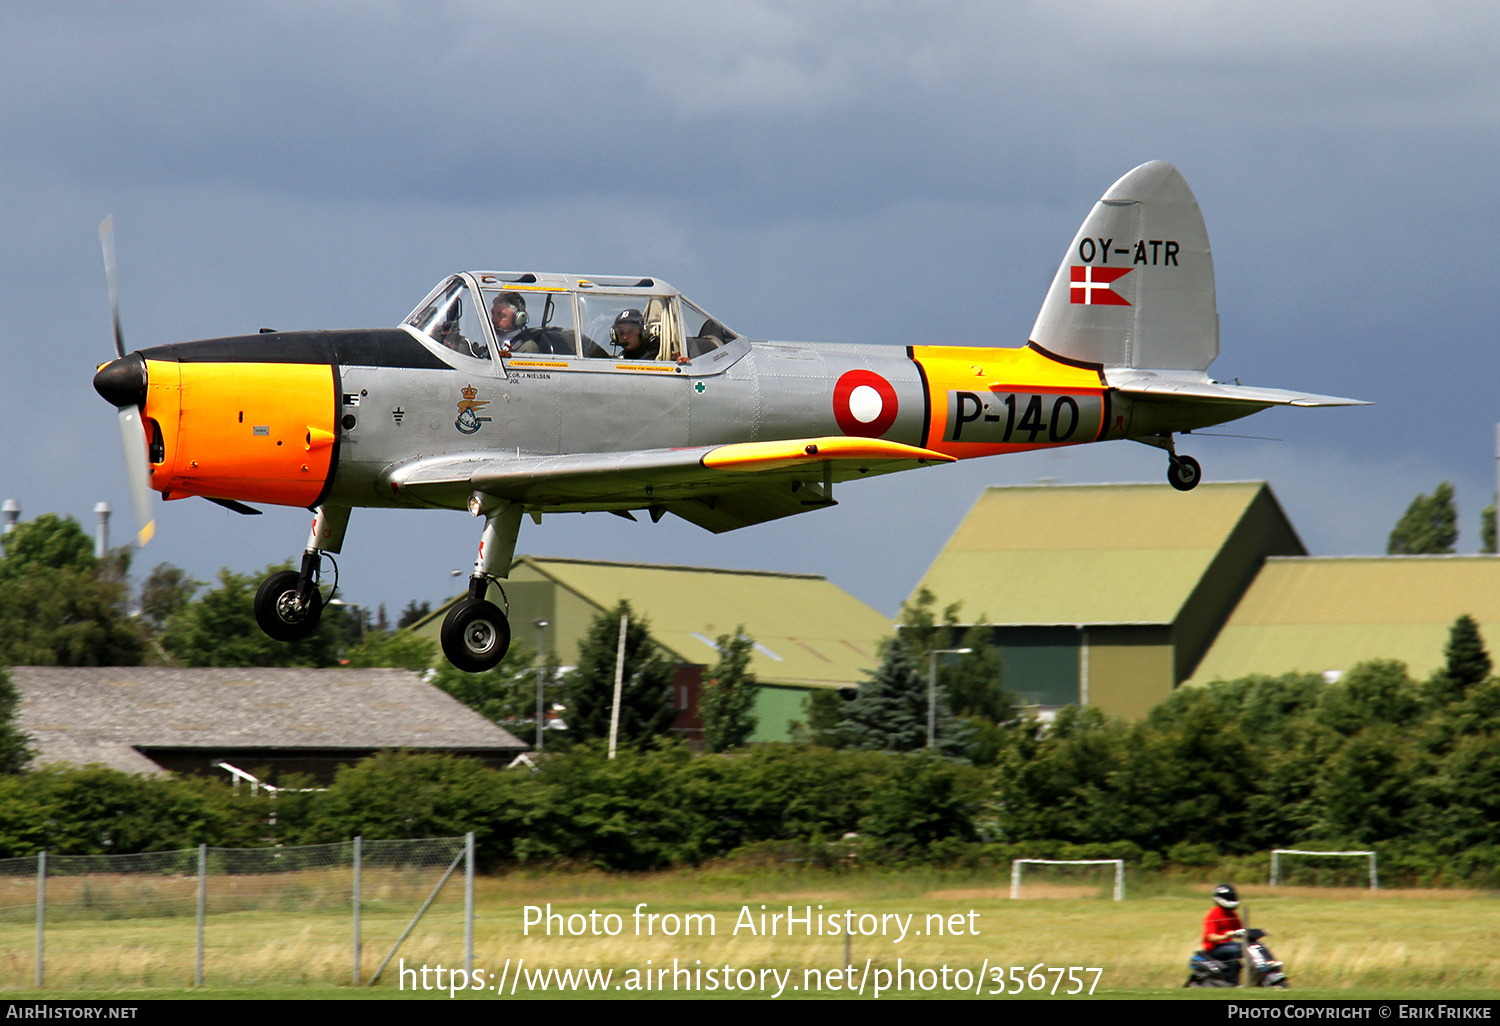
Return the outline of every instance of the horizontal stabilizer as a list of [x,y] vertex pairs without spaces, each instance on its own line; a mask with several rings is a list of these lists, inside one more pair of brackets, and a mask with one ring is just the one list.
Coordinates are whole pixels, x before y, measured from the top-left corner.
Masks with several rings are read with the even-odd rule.
[[1105,373],[1109,385],[1122,393],[1157,399],[1170,399],[1176,397],[1202,402],[1250,403],[1261,406],[1284,405],[1303,407],[1322,407],[1372,405],[1366,401],[1340,397],[1218,382],[1201,375],[1175,375],[1125,369],[1109,369]]

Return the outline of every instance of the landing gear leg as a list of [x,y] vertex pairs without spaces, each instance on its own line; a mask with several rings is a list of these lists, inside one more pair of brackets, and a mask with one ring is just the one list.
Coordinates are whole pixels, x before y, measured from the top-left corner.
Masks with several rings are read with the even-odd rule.
[[470,504],[471,513],[486,516],[486,523],[466,598],[454,605],[445,618],[440,633],[441,644],[444,654],[455,667],[466,672],[475,673],[491,669],[501,661],[509,647],[511,632],[506,614],[486,597],[490,582],[507,576],[513,556],[523,510],[521,506],[476,493]]
[[269,576],[259,587],[254,603],[255,617],[263,632],[276,641],[291,642],[306,638],[315,631],[321,619],[322,599],[317,586],[322,551],[339,553],[350,513],[349,507],[317,507],[307,547],[303,554],[299,571],[280,571]]
[[1169,433],[1160,435],[1140,436],[1132,438],[1132,440],[1168,451],[1169,459],[1167,478],[1172,487],[1180,491],[1191,491],[1201,480],[1201,466],[1194,458],[1176,453],[1173,436]]

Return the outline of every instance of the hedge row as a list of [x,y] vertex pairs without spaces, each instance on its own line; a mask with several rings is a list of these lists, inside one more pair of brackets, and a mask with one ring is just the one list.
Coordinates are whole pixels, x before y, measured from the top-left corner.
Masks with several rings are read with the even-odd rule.
[[[926,755],[764,746],[729,756],[692,756],[682,747],[622,755],[612,762],[592,748],[550,757],[539,772],[492,770],[473,760],[402,753],[384,754],[342,770],[327,791],[252,795],[217,779],[135,777],[99,767],[48,770],[0,779],[0,857],[29,856],[42,849],[59,854],[98,854],[181,849],[204,843],[222,847],[323,843],[359,835],[373,839],[451,836],[474,830],[482,865],[489,871],[525,865],[589,866],[622,872],[690,865],[725,857],[771,865],[925,865],[1003,871],[1012,858],[1123,858],[1138,872],[1186,871],[1202,877],[1266,878],[1267,854],[1229,854],[1209,843],[1183,841],[1158,851],[1128,840],[1084,844],[1063,839],[1001,839],[994,835],[996,804],[991,775],[972,766]],[[1415,839],[1378,842],[1383,883],[1500,885],[1500,846],[1478,846],[1455,853]],[[1305,882],[1357,882],[1359,867],[1298,867]]]

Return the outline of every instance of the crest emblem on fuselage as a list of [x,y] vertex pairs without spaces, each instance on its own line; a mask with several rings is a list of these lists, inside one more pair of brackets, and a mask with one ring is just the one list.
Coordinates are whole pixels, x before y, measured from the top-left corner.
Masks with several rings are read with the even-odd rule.
[[470,385],[465,385],[461,390],[463,397],[457,404],[458,415],[454,425],[460,432],[467,435],[477,432],[484,422],[490,422],[492,418],[479,416],[478,412],[491,401],[477,399],[477,389]]

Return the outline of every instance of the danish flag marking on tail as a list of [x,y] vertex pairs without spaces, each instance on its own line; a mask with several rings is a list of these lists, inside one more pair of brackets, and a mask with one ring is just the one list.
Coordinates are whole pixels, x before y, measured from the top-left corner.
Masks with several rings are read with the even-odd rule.
[[1130,306],[1129,301],[1111,289],[1110,284],[1129,273],[1131,268],[1110,267],[1087,265],[1071,265],[1070,270],[1070,303],[1082,305],[1107,305]]

